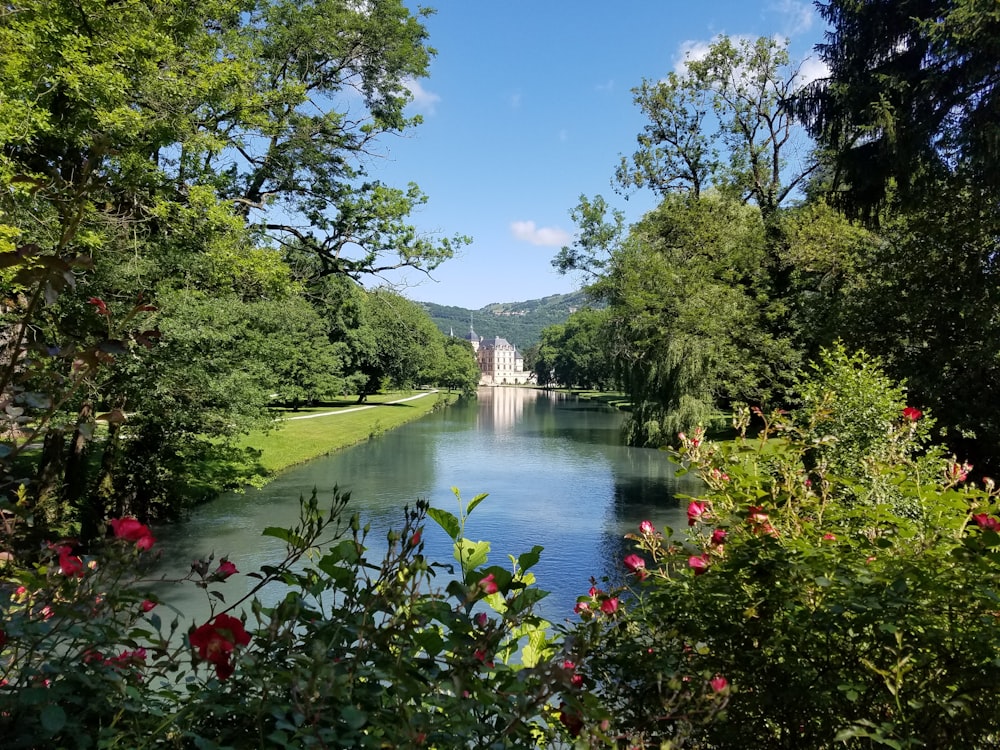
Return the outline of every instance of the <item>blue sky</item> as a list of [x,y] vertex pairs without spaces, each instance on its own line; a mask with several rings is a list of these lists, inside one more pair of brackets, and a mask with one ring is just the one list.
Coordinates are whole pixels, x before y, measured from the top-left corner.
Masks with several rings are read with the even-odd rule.
[[572,291],[580,287],[580,278],[559,275],[550,263],[560,247],[571,242],[575,228],[569,214],[581,195],[602,195],[634,221],[653,205],[651,195],[639,193],[627,201],[613,191],[612,178],[620,156],[630,154],[645,122],[630,93],[645,78],[656,80],[679,66],[687,51],[696,53],[718,35],[788,37],[792,57],[809,67],[818,64],[811,47],[822,38],[823,26],[811,3],[792,0],[674,2],[670,0],[623,0],[619,3],[551,0],[484,2],[477,0],[430,0],[437,13],[426,20],[431,46],[438,50],[428,77],[414,83],[411,112],[423,115],[424,123],[404,137],[382,140],[382,154],[368,165],[371,175],[400,188],[415,181],[430,199],[411,219],[422,232],[450,236],[457,233],[472,236],[473,242],[432,274],[433,280],[417,274],[402,279],[402,293],[415,300],[477,309],[492,302],[512,302]]

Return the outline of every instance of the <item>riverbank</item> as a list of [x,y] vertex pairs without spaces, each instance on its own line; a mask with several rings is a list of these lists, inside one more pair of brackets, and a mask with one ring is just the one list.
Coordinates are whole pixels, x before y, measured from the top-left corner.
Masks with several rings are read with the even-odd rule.
[[626,394],[622,392],[610,392],[569,388],[561,388],[556,390],[574,395],[581,399],[598,402],[609,406],[623,412],[631,412],[632,405]]
[[243,446],[260,452],[259,464],[271,477],[293,466],[367,441],[457,400],[459,393],[435,391],[403,391],[370,396],[366,403],[360,405],[352,398],[313,408],[282,412],[278,415],[276,429],[251,433],[242,442]]

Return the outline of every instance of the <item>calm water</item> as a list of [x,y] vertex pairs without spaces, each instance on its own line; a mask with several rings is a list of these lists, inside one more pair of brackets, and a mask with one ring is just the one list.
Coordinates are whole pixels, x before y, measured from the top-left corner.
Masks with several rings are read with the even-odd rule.
[[[544,547],[540,563],[533,569],[540,587],[552,593],[542,603],[541,614],[556,622],[570,617],[577,596],[587,591],[591,577],[618,576],[628,543],[622,537],[645,519],[678,529],[687,522],[675,494],[691,491],[690,480],[674,477],[674,467],[660,451],[622,447],[620,437],[621,413],[574,397],[530,389],[480,389],[478,401],[446,408],[354,448],[309,463],[284,474],[262,489],[226,495],[196,511],[188,522],[160,533],[164,559],[177,562],[174,572],[183,572],[192,559],[214,552],[217,558],[227,554],[243,574],[281,559],[281,543],[259,536],[265,526],[292,526],[297,519],[299,498],[317,488],[321,501],[333,485],[352,492],[352,505],[371,526],[371,555],[377,555],[388,529],[402,525],[402,506],[419,498],[458,515],[452,487],[458,487],[465,501],[484,491],[490,496],[474,510],[466,527],[466,537],[493,543],[489,564],[510,565],[507,556],[529,551],[536,544]],[[433,560],[452,562],[450,539],[429,519],[424,535],[425,553]],[[163,592],[189,619],[201,616],[200,591],[195,599]],[[224,584],[227,599],[247,591],[251,582],[241,575]]]

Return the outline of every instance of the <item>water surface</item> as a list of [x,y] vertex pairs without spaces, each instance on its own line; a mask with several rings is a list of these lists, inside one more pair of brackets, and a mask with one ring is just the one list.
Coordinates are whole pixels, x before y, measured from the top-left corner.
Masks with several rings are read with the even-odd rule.
[[[569,395],[522,388],[481,388],[478,400],[448,407],[363,444],[288,470],[262,489],[227,494],[194,512],[190,520],[161,533],[160,547],[174,574],[185,571],[191,559],[211,553],[228,556],[243,574],[281,559],[281,542],[259,536],[265,526],[292,526],[298,518],[299,499],[317,489],[322,503],[335,485],[352,493],[351,504],[371,526],[371,553],[377,555],[389,529],[402,526],[402,507],[420,498],[457,515],[457,504],[451,488],[457,487],[466,501],[483,492],[490,496],[475,509],[466,528],[466,537],[492,542],[490,564],[509,565],[508,559],[541,544],[545,549],[534,571],[540,587],[551,592],[542,604],[542,614],[554,622],[573,617],[575,598],[588,590],[591,577],[621,576],[621,560],[629,548],[624,536],[644,520],[678,529],[687,522],[677,494],[693,491],[690,478],[678,478],[664,452],[622,446],[620,432],[622,413]],[[451,561],[451,542],[430,519],[424,532],[425,552],[432,560]],[[168,598],[190,618],[200,617],[202,594],[191,589],[192,598],[171,593]],[[224,585],[227,598],[243,594],[253,583],[241,574]]]

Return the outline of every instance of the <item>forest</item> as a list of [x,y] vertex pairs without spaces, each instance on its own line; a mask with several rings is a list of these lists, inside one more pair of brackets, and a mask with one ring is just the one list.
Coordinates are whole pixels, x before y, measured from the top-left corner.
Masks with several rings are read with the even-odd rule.
[[[287,546],[284,558],[247,572],[225,557],[198,559],[179,583],[204,590],[212,616],[190,623],[152,587],[158,545],[153,520],[173,518],[191,502],[190,479],[216,473],[238,483],[250,460],[236,438],[271,421],[271,410],[416,383],[471,390],[478,374],[469,344],[441,333],[423,308],[379,282],[395,268],[431,272],[470,240],[420,234],[408,217],[428,199],[416,185],[389,187],[365,173],[380,139],[412,130],[407,82],[426,76],[433,56],[422,10],[395,0],[15,0],[0,6],[0,396],[4,424],[0,455],[0,733],[7,748],[425,748],[998,748],[1000,719],[1000,494],[993,479],[1000,445],[997,248],[1000,231],[1000,11],[992,0],[830,0],[818,6],[830,30],[818,50],[830,76],[805,82],[780,39],[721,37],[682,70],[637,85],[633,100],[648,122],[613,173],[620,192],[654,191],[658,206],[630,227],[603,196],[580,196],[577,239],[553,260],[557,268],[586,275],[592,306],[543,331],[534,365],[543,381],[625,390],[631,405],[626,440],[657,448],[703,482],[682,530],[643,524],[629,534],[621,582],[594,579],[567,623],[552,625],[534,612],[547,584],[532,573],[542,548],[491,562],[489,542],[466,538],[466,521],[486,495],[457,500],[458,514],[418,500],[405,507],[380,560],[346,492],[318,487],[294,527],[260,530]],[[453,561],[427,560],[422,535],[430,523],[454,541]],[[244,597],[226,588],[236,575],[254,582]],[[265,585],[283,592],[264,604]]]

